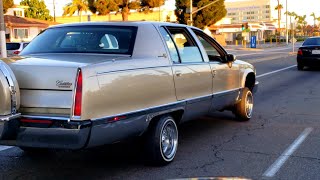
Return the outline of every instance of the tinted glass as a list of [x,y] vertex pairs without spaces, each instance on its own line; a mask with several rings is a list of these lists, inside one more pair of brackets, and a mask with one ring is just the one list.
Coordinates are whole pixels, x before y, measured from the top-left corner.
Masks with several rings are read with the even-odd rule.
[[172,39],[166,30],[162,27],[160,29],[161,34],[165,41],[169,50],[170,56],[172,61],[176,63],[180,62],[179,61],[179,56],[176,48]]
[[169,27],[169,30],[178,49],[180,56],[182,64],[183,63],[203,62],[203,60],[199,49],[193,42],[188,34],[185,29],[181,28],[177,28],[171,29]]
[[307,38],[303,44],[303,46],[310,45],[320,45],[320,38],[309,38],[308,40]]
[[40,34],[22,51],[21,55],[43,53],[92,53],[115,54],[126,54],[131,55],[132,53],[137,29],[136,27],[122,26],[77,26],[73,27],[66,27],[54,28],[46,30]]
[[204,33],[200,31],[196,30],[193,30],[196,35],[206,51],[207,54],[210,61],[219,61],[221,60],[221,56],[219,52],[216,48],[213,42],[209,39],[210,37]]
[[9,50],[18,50],[20,47],[20,43],[6,43],[6,49]]

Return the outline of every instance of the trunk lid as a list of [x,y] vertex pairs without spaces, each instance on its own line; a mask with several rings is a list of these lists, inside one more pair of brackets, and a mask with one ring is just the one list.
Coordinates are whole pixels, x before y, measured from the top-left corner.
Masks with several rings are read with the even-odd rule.
[[45,55],[38,55],[30,57],[26,57],[9,64],[10,67],[15,75],[20,87],[20,93],[21,103],[20,112],[23,114],[65,116],[70,116],[73,103],[73,93],[75,85],[78,68],[92,64],[118,58],[113,56],[90,56],[82,54],[47,54]]
[[307,57],[320,57],[320,46],[301,46],[303,47],[298,48],[302,50],[302,56]]

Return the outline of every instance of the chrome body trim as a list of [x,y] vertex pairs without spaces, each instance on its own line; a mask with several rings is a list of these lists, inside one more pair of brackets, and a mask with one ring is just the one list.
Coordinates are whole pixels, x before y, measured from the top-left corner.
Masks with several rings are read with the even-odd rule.
[[18,113],[16,114],[1,116],[0,117],[0,122],[3,121],[9,121],[13,119],[19,118],[21,115],[22,114]]
[[1,63],[0,64],[0,71],[2,71],[7,80],[9,86],[9,90],[11,95],[11,113],[14,114],[17,112],[17,99],[16,88],[13,81],[13,77],[10,74],[7,68]]
[[70,119],[71,118],[66,117],[50,116],[44,116],[28,115],[22,115],[20,116],[25,118],[32,119],[36,119],[51,120],[55,120],[68,121],[69,123]]

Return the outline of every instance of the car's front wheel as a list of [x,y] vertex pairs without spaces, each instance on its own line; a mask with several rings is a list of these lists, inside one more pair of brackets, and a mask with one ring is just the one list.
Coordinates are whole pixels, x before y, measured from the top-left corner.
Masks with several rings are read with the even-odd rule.
[[235,108],[234,113],[236,116],[237,120],[244,121],[249,121],[252,116],[253,110],[253,106],[254,102],[253,99],[253,95],[250,89],[246,87],[245,87],[242,94],[241,101],[235,105]]
[[171,116],[162,116],[159,120],[153,123],[150,128],[148,134],[147,132],[146,152],[148,156],[147,159],[148,162],[155,165],[164,165],[169,163],[173,161],[174,157],[175,157],[178,146],[178,129],[176,124],[174,120]]

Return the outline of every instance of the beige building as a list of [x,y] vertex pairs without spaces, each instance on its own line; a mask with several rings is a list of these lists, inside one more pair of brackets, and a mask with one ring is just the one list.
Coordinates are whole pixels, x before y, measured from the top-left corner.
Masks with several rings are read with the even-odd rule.
[[232,19],[232,23],[256,22],[273,22],[277,21],[278,17],[277,9],[276,11],[275,8],[277,5],[277,1],[275,0],[241,0],[243,1],[229,2],[225,2],[225,4],[227,11],[227,17]]

